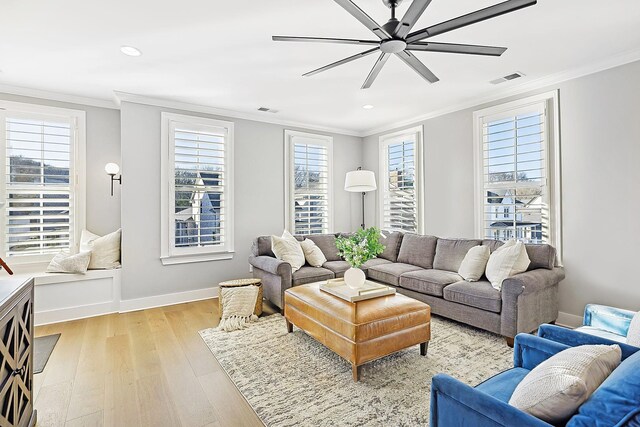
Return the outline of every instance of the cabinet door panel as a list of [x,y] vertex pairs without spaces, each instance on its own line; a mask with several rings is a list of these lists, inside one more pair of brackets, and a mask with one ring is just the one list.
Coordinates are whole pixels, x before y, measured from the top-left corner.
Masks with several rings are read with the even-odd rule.
[[15,309],[5,315],[0,321],[0,426],[10,426],[15,425],[15,417],[16,413],[15,404],[15,370],[17,365],[16,361],[17,357],[16,332],[16,320]]
[[19,302],[16,307],[16,342],[17,348],[16,352],[17,364],[19,374],[15,376],[15,397],[16,421],[21,425],[30,418],[33,406],[32,397],[32,391],[33,335],[33,300],[31,291],[23,298]]

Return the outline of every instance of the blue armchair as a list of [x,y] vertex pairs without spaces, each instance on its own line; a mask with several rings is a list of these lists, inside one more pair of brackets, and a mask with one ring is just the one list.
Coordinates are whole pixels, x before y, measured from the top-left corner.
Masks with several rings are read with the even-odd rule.
[[[583,344],[605,344],[609,342],[602,338],[551,325],[544,325],[540,328],[541,334],[552,334],[556,340],[521,333],[516,337],[514,351],[514,368],[498,374],[475,387],[471,387],[445,374],[436,375],[432,378],[430,427],[458,427],[467,426],[488,427],[503,426],[534,427],[551,425],[508,404],[509,399],[522,379],[536,366],[564,349]],[[590,425],[590,420],[601,419],[604,410],[611,419],[611,424],[603,423],[597,425],[609,425],[632,426],[640,422],[640,349],[622,344],[624,361],[580,409],[579,413],[570,420],[567,426],[579,426]]]
[[613,341],[625,343],[630,324],[635,312],[617,308],[594,304],[589,304],[585,307],[583,325],[575,330],[585,333],[602,337]]

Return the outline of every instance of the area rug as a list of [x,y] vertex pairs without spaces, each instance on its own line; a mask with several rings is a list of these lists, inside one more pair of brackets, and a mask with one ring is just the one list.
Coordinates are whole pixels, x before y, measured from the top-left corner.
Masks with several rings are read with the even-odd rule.
[[427,357],[420,356],[418,345],[362,366],[358,383],[353,382],[350,364],[298,329],[288,335],[283,317],[278,313],[261,319],[247,329],[228,333],[211,329],[200,331],[200,335],[233,382],[266,426],[409,426],[428,425],[431,377],[437,373],[447,373],[473,386],[495,374],[512,366],[513,352],[499,336],[434,316],[432,320],[432,336]]
[[34,343],[34,353],[33,370],[34,374],[38,374],[43,371],[57,342],[61,334],[58,334],[36,337]]

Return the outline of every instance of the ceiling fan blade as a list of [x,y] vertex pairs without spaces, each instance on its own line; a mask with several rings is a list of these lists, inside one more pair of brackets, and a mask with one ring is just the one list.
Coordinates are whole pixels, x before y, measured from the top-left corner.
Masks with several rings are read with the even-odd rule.
[[431,2],[433,0],[413,0],[411,4],[403,17],[396,28],[393,35],[395,37],[403,39],[410,31],[424,12]]
[[473,24],[524,8],[537,4],[537,0],[509,0],[444,22],[443,22],[409,34],[406,39],[407,43],[412,43],[426,38],[431,37]]
[[361,9],[354,3],[350,0],[333,0],[368,28],[381,39],[385,39],[390,38],[390,35],[378,24]]
[[395,54],[425,79],[431,83],[434,83],[440,80],[422,63],[422,62],[411,53],[407,51],[403,51]]
[[316,69],[307,73],[303,74],[303,76],[311,76],[330,69],[338,66],[355,60],[366,56],[370,54],[379,50],[377,46],[376,48],[371,49],[346,58],[332,63],[323,67]]
[[362,86],[361,89],[367,89],[371,86],[391,54],[387,53],[382,53],[377,60],[375,64]]
[[303,42],[309,42],[332,43],[344,44],[367,45],[378,45],[381,43],[379,41],[371,40],[360,40],[352,39],[336,38],[314,37],[307,37],[285,36],[272,36],[273,41]]
[[413,51],[421,51],[438,52],[464,54],[494,56],[500,56],[508,49],[505,47],[486,46],[478,45],[461,44],[447,43],[423,42],[415,42],[408,45],[406,49]]

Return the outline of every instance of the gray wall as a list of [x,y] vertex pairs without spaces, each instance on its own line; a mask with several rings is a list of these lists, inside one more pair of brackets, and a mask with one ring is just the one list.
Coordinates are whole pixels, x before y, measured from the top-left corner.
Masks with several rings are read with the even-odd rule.
[[[215,116],[217,118],[234,122],[235,137],[234,146],[235,165],[234,184],[235,257],[230,260],[163,266],[160,260],[160,208],[160,176],[161,112],[165,111],[209,117],[205,114],[192,113],[133,103],[123,102],[121,106],[122,168],[125,181],[122,188],[123,266],[123,299],[132,299],[212,287],[222,280],[248,276],[248,258],[252,239],[261,234],[281,234],[284,227],[284,126]],[[359,198],[343,191],[344,174],[359,166],[362,155],[361,138],[333,134],[334,140],[334,171],[335,231],[354,230],[360,222]]]
[[[474,236],[473,111],[533,94],[559,89],[561,142],[563,249],[567,277],[560,285],[560,311],[580,316],[585,304],[593,302],[640,310],[640,292],[633,258],[639,251],[631,246],[640,240],[640,61],[572,80],[547,88],[434,118],[408,126],[424,125],[425,205],[425,231],[438,236],[465,237]],[[369,169],[378,170],[378,134],[364,138],[364,166]],[[368,223],[376,220],[377,210],[375,198],[370,197],[367,204]]]
[[86,158],[87,162],[86,171],[87,194],[86,203],[87,210],[86,223],[87,229],[97,234],[102,235],[117,230],[120,226],[120,188],[115,188],[114,197],[110,197],[110,180],[104,169],[105,163],[114,162],[120,164],[120,112],[115,109],[102,108],[89,106],[0,93],[0,99],[10,101],[50,106],[55,107],[86,111]]

